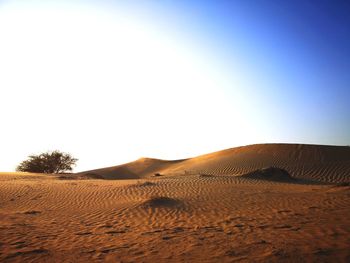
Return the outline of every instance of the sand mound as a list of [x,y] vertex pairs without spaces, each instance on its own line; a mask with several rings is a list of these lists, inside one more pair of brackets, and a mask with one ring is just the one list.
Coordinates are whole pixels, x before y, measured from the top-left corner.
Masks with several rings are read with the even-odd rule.
[[148,181],[145,182],[137,184],[138,187],[145,187],[152,186],[156,185],[156,183]]
[[142,207],[158,208],[159,207],[176,207],[180,205],[182,203],[177,199],[171,198],[163,196],[158,196],[156,197],[152,197],[144,202],[142,205]]
[[269,167],[267,168],[259,169],[250,173],[243,175],[242,176],[242,177],[254,179],[284,182],[295,182],[295,179],[292,177],[290,175],[285,169],[283,169],[275,167]]

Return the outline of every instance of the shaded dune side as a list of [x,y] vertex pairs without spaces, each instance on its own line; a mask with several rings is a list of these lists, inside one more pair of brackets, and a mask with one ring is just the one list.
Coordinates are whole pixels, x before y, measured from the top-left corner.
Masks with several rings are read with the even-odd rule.
[[172,172],[197,173],[219,175],[242,175],[250,173],[254,171],[268,167],[277,167],[286,170],[293,178],[297,178],[329,183],[350,182],[350,147],[344,146],[331,146],[315,145],[293,144],[257,144],[230,149],[200,156],[190,159],[178,165],[172,167]]
[[253,145],[238,147],[212,153],[188,159],[175,161],[166,161],[157,159],[143,158],[130,163],[111,167],[88,171],[77,174],[79,176],[84,176],[93,178],[112,179],[135,179],[149,177],[157,173],[168,175],[200,174],[213,175],[244,175],[249,174],[255,171],[269,167],[275,167],[286,170],[292,178],[296,178],[328,183],[341,183],[350,181],[350,147],[344,146],[330,146],[316,145],[294,144],[259,144]]
[[252,179],[264,180],[269,181],[288,182],[295,182],[296,179],[290,176],[290,175],[286,170],[274,167],[268,167],[270,168],[265,168],[254,171],[244,175],[242,175],[242,177]]

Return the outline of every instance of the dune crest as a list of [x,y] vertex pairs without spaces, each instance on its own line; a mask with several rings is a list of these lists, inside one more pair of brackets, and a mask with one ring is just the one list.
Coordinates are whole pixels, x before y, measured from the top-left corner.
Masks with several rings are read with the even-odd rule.
[[317,145],[295,144],[257,144],[255,145],[243,146],[207,154],[192,158],[181,160],[170,161],[148,158],[142,158],[132,162],[116,166],[78,173],[78,175],[91,174],[106,179],[136,179],[140,178],[151,177],[156,174],[163,175],[183,175],[194,174],[217,175],[245,175],[266,167],[276,167],[288,171],[291,177],[327,183],[341,183],[350,181],[350,147],[346,146],[333,146]]

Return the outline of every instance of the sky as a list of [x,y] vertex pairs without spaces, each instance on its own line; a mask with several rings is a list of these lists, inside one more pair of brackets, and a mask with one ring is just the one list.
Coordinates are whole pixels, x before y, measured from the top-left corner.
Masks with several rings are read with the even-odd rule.
[[29,155],[57,149],[69,153],[79,159],[75,172],[115,165],[146,157],[165,159],[181,159],[241,145],[260,143],[294,143],[350,145],[350,1],[323,0],[283,1],[264,0],[260,1],[169,1],[146,0],[114,1],[22,1],[0,0],[0,171],[14,171],[17,165]]

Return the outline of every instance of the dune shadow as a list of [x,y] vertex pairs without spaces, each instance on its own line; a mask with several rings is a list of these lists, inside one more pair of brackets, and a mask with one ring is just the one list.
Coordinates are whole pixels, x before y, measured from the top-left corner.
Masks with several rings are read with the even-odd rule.
[[315,181],[308,179],[296,178],[290,175],[288,171],[284,169],[271,166],[273,167],[269,167],[256,170],[240,176],[242,178],[244,178],[256,180],[260,180],[273,182],[288,183],[293,184],[319,185],[323,185],[327,184],[319,181]]
[[145,208],[174,208],[179,207],[183,204],[182,203],[180,200],[173,198],[162,196],[154,196],[156,197],[152,197],[142,203],[141,206]]

